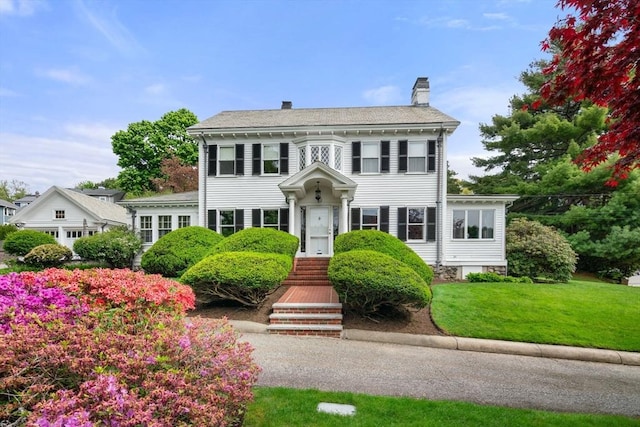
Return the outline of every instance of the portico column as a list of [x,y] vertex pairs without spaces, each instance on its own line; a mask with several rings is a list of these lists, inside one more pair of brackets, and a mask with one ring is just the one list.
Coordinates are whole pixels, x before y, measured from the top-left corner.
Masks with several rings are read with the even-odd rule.
[[296,198],[294,194],[290,194],[288,197],[289,211],[289,233],[293,235],[297,234],[296,233],[295,223],[296,203]]
[[344,233],[348,232],[348,196],[344,192],[341,196],[341,206],[340,225],[339,227],[340,233]]

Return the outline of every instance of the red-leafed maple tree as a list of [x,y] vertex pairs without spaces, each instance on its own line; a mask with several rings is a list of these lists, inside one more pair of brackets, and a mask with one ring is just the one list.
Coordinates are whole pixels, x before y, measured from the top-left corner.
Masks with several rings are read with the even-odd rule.
[[640,0],[559,0],[557,6],[563,9],[574,8],[577,16],[570,14],[559,22],[550,30],[548,38],[542,43],[543,50],[550,50],[552,46],[559,48],[550,64],[543,72],[550,77],[541,89],[541,95],[548,103],[559,104],[571,99],[578,100],[587,99],[609,109],[608,130],[600,136],[598,143],[586,150],[578,160],[586,171],[608,159],[614,152],[618,154],[612,177],[608,184],[616,186],[618,179],[625,179],[630,171],[640,166]]

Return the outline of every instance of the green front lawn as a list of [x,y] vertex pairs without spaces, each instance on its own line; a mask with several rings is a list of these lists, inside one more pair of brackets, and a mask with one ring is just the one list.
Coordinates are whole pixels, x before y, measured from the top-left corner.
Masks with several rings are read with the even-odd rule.
[[433,288],[432,317],[437,325],[451,335],[467,337],[577,346],[632,351],[640,351],[640,288],[581,280],[574,280],[566,284],[459,283],[438,285]]
[[[350,426],[369,426],[373,427],[390,426],[526,426],[638,426],[638,420],[620,416],[559,413],[545,411],[486,406],[461,402],[420,400],[411,398],[388,397],[339,392],[327,392],[315,390],[300,390],[285,388],[259,388],[254,388],[255,401],[249,405],[244,422],[245,427],[294,426],[325,426],[329,427]],[[321,402],[348,404],[356,407],[356,416],[349,416],[321,413],[317,413],[317,405]]]

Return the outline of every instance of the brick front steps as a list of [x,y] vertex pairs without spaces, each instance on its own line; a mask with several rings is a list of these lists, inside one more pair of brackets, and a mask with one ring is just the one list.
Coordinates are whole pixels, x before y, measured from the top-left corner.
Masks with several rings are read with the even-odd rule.
[[335,291],[330,285],[326,274],[329,258],[298,258],[295,263],[293,271],[283,284],[290,287],[273,307],[273,311],[270,317],[270,324],[267,328],[270,333],[292,335],[311,336],[340,337],[342,330],[342,306]]

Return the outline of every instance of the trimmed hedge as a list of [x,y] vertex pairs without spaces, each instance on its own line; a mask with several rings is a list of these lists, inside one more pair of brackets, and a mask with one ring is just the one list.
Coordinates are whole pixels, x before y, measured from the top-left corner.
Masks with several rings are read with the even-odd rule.
[[18,231],[18,229],[15,225],[11,224],[2,224],[4,225],[0,225],[0,241],[1,241],[5,240],[6,236],[11,233]]
[[146,273],[160,274],[165,277],[180,277],[192,266],[204,258],[211,249],[222,240],[223,236],[207,228],[198,226],[190,226],[174,230],[162,237],[156,242],[142,255],[141,266]]
[[373,250],[387,255],[406,264],[414,270],[427,284],[431,284],[434,276],[432,268],[423,261],[412,249],[399,239],[385,232],[374,230],[358,230],[338,235],[334,243],[334,253],[337,254],[353,250]]
[[73,250],[83,259],[92,261],[105,262],[113,268],[123,268],[130,267],[136,254],[142,249],[142,242],[140,238],[126,227],[123,226],[110,229],[106,232],[95,234],[91,236],[80,238],[74,242]]
[[272,254],[253,252],[225,252],[207,257],[193,266],[181,277],[180,282],[190,285],[194,291],[198,302],[204,304],[220,300],[233,300],[247,306],[258,306],[265,300],[267,296],[278,288],[280,284],[287,276],[292,267],[292,259],[286,254]]
[[40,245],[32,249],[24,258],[24,262],[28,265],[39,267],[54,267],[59,266],[71,260],[73,254],[71,250],[65,246],[55,243],[57,244],[48,244]]
[[529,283],[527,284],[533,283],[532,279],[526,276],[520,277],[506,276],[498,274],[494,272],[488,272],[486,273],[471,273],[467,274],[466,278],[469,282],[476,283]]
[[212,255],[224,252],[254,252],[284,254],[293,259],[298,249],[299,239],[291,234],[271,228],[263,228],[253,227],[244,229],[225,238],[212,249],[208,255]]
[[13,255],[20,256],[24,256],[30,252],[35,247],[45,244],[57,244],[56,239],[52,236],[43,232],[32,230],[20,230],[9,234],[6,236],[3,247],[6,252]]
[[404,263],[380,252],[369,250],[352,250],[334,255],[329,264],[328,275],[331,282],[343,304],[352,310],[362,314],[370,314],[378,311],[385,306],[400,308],[408,307],[418,309],[426,307],[431,299],[431,292],[429,286],[414,270]]

